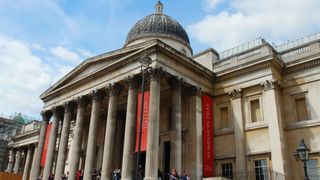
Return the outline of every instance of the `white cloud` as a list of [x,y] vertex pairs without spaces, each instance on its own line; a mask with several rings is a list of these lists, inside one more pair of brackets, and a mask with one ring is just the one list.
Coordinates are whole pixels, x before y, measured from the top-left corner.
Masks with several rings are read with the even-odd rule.
[[88,58],[93,56],[95,55],[91,52],[87,50],[83,49],[78,49],[77,52],[82,56],[85,58]]
[[71,67],[62,64],[53,66],[54,65],[45,64],[43,59],[32,53],[27,44],[15,39],[3,36],[0,35],[0,95],[1,99],[0,104],[0,113],[11,114],[15,112],[20,112],[24,114],[38,117],[42,107],[42,102],[39,97],[39,95],[58,79],[68,71],[69,71]]
[[205,3],[205,8],[208,9],[214,9],[224,0],[206,0]]
[[[284,1],[272,0],[233,0],[229,5],[233,11],[223,11],[216,15],[212,14],[209,14],[198,22],[193,24],[188,27],[190,34],[201,42],[209,44],[214,48],[220,51],[225,49],[230,48],[261,36],[265,37],[269,41],[278,42],[282,42],[289,39],[291,40],[295,38],[313,33],[320,30],[320,13],[319,9],[320,5],[320,1],[316,0],[288,0]],[[212,0],[213,5],[220,0]]]
[[79,56],[79,55],[74,52],[73,52],[66,48],[61,46],[56,46],[58,47],[51,48],[50,51],[54,56],[61,60],[68,61],[68,62],[77,63],[81,62],[81,60]]

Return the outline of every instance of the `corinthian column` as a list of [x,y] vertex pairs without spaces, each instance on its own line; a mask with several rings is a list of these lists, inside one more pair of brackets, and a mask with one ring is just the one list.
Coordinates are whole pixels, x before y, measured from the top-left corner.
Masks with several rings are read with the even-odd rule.
[[171,150],[171,164],[178,172],[182,172],[182,139],[181,132],[182,128],[181,115],[181,87],[183,83],[183,80],[176,77],[171,77],[173,78],[168,79],[168,83],[170,86],[172,90],[172,112],[171,117],[172,115],[173,129],[171,145],[172,149]]
[[27,180],[28,178],[29,171],[31,163],[31,159],[34,147],[31,145],[28,146],[27,154],[25,162],[25,164],[23,172],[22,180]]
[[162,69],[158,68],[154,69],[151,69],[150,72],[151,77],[150,82],[150,96],[149,113],[148,132],[147,137],[148,135],[147,142],[146,164],[145,175],[145,180],[157,180],[158,176],[158,164],[159,158],[158,160],[159,150],[159,127],[160,105],[160,80],[163,73]]
[[18,174],[19,169],[20,165],[21,156],[22,150],[19,148],[17,152],[13,171],[15,174]]
[[39,135],[38,144],[36,148],[35,149],[34,157],[33,160],[31,170],[30,180],[37,180],[40,170],[40,163],[43,149],[45,138],[47,126],[51,116],[51,113],[46,112],[42,112],[41,115],[42,115],[42,119],[40,131]]
[[9,155],[9,159],[8,166],[6,172],[11,173],[13,168],[14,160],[16,151],[12,149],[10,149]]
[[282,174],[286,175],[278,179],[282,179],[289,174],[285,173],[290,169],[286,169],[286,160],[285,151],[286,153],[284,135],[281,116],[280,103],[279,86],[277,81],[273,80],[268,80],[260,84],[264,87],[264,101],[265,105],[264,116],[268,123],[269,137],[270,141],[270,145],[272,161],[272,170],[276,173]]
[[[53,111],[53,117],[51,129],[50,133],[50,137],[47,151],[45,165],[44,167],[43,180],[47,180],[52,172],[53,163],[54,151],[55,151],[57,134],[58,130],[59,122],[62,118],[62,113],[60,108],[54,108]],[[34,179],[36,180],[38,178]]]
[[64,106],[64,117],[62,129],[59,146],[57,161],[57,164],[55,174],[55,180],[60,180],[64,172],[66,155],[66,152],[68,144],[70,128],[71,119],[72,119],[73,104],[71,103],[66,103]]
[[203,152],[202,133],[202,129],[203,131],[202,124],[202,93],[201,88],[192,86],[194,87],[189,88],[188,91],[190,97],[189,98],[189,106],[190,120],[189,122],[191,126],[190,129],[190,140],[189,144],[191,148],[190,149],[190,155],[188,159],[196,162],[195,164],[191,166],[189,171],[195,176],[195,179],[202,179],[203,173]]
[[235,167],[236,171],[235,174],[237,179],[241,180],[245,180],[247,179],[246,174],[246,162],[245,145],[245,141],[244,130],[243,125],[244,127],[243,121],[242,114],[241,89],[235,89],[231,91],[230,90],[229,95],[232,97],[231,102],[233,114],[234,130],[235,145],[236,153],[236,160]]
[[113,163],[114,150],[115,142],[116,120],[117,110],[117,104],[118,96],[123,88],[120,84],[115,84],[113,85],[109,85],[108,89],[109,91],[109,100],[108,111],[105,136],[104,149],[103,157],[102,170],[102,179],[105,180],[110,180],[112,171]]
[[79,97],[77,100],[78,106],[77,111],[76,124],[74,130],[74,136],[72,144],[72,148],[70,164],[70,169],[69,174],[70,174],[68,178],[70,180],[75,180],[76,171],[78,170],[79,164],[80,154],[82,138],[83,131],[84,125],[85,113],[85,109],[87,105],[88,101],[86,97]]
[[135,140],[136,120],[137,114],[136,116],[137,110],[137,78],[128,77],[127,81],[129,86],[128,96],[126,120],[125,129],[124,147],[123,151],[122,166],[122,171],[121,178],[124,180],[130,180],[134,177],[132,177],[132,173],[134,170],[134,154]]
[[91,171],[93,167],[94,160],[96,148],[97,133],[98,129],[99,121],[100,109],[101,103],[103,99],[103,95],[101,91],[99,90],[94,90],[91,95],[93,96],[92,110],[91,114],[89,131],[86,155],[84,173],[84,180],[91,180]]

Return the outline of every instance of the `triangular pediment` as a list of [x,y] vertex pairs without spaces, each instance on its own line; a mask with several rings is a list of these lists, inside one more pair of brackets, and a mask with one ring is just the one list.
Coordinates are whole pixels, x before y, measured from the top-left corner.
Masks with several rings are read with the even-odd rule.
[[191,58],[180,52],[174,48],[165,43],[160,40],[152,40],[133,46],[127,47],[111,52],[87,59],[75,68],[65,76],[52,86],[40,96],[43,100],[52,95],[59,94],[62,90],[66,90],[68,87],[80,85],[79,84],[88,82],[98,77],[102,74],[107,72],[110,69],[115,69],[121,71],[122,66],[137,59],[137,56],[141,56],[142,54],[155,52],[160,53],[168,57],[169,57],[170,61],[180,61],[180,64],[189,68],[192,67],[210,75],[211,76],[212,74],[208,72],[210,70],[204,70],[207,69],[198,63],[197,63]]
[[80,64],[58,81],[40,96],[42,98],[51,93],[64,87],[74,83],[81,80],[94,74],[100,70],[105,68],[114,63],[120,60],[124,60],[131,57],[131,56],[136,54],[136,52],[140,51],[150,46],[150,43],[146,43],[139,46],[135,46],[117,50],[90,58],[87,59]]

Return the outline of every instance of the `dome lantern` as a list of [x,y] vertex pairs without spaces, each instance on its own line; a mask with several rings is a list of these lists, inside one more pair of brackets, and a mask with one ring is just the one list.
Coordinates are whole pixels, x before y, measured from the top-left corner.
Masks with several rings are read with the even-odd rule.
[[163,12],[164,5],[160,2],[162,1],[158,1],[158,2],[155,6],[156,10],[156,14],[162,14]]

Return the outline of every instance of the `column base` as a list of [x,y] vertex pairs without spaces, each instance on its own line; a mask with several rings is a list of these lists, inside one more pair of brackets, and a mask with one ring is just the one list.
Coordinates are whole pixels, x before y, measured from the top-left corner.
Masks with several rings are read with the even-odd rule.
[[152,177],[145,177],[144,180],[158,180],[158,178]]

